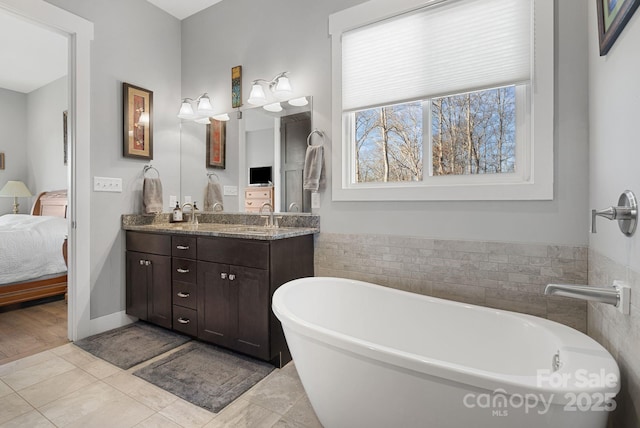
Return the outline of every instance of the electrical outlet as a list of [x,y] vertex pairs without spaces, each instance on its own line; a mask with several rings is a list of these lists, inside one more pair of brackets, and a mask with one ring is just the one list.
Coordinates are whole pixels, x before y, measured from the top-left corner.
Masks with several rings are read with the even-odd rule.
[[319,209],[320,207],[320,197],[319,193],[315,192],[314,192],[312,193],[311,194],[311,208],[314,209]]
[[122,179],[118,178],[100,177],[94,176],[94,191],[99,192],[122,192]]
[[192,201],[192,197],[190,196],[185,196],[184,199],[184,203],[191,203]]
[[169,206],[172,210],[176,205],[177,201],[177,196],[173,195],[170,195],[169,200]]

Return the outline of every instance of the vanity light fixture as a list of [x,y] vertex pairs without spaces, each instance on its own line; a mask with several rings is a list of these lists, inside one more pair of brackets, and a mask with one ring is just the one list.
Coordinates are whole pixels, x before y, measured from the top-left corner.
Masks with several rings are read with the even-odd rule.
[[289,104],[293,106],[306,106],[308,103],[308,101],[306,97],[301,97],[299,98],[295,98],[288,101]]
[[264,109],[271,112],[278,112],[282,111],[282,107],[280,103],[281,102],[278,102],[269,104],[263,106]]
[[[196,99],[188,98],[183,99],[178,115],[178,118],[186,120],[192,120],[198,123],[209,124],[209,117],[213,117],[217,120],[229,120],[228,115],[224,114],[216,115],[214,111],[208,94],[205,92]],[[191,103],[196,103],[197,106],[195,112]]]
[[284,100],[293,94],[292,88],[286,71],[277,75],[272,79],[270,81],[262,79],[257,79],[253,81],[251,91],[247,103],[260,106],[267,103],[267,97],[261,84],[267,85],[277,100]]

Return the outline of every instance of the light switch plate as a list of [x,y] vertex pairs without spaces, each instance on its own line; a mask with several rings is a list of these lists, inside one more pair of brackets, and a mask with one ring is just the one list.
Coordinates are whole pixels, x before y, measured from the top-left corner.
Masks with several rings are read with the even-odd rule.
[[94,191],[99,192],[122,192],[122,179],[120,178],[100,177],[94,176]]
[[170,195],[169,200],[169,206],[172,210],[176,205],[177,201],[177,196],[175,195]]
[[224,195],[227,196],[237,196],[238,194],[238,187],[236,186],[226,186],[225,184],[224,189]]
[[190,196],[185,196],[184,199],[184,203],[191,203],[192,201],[192,197]]

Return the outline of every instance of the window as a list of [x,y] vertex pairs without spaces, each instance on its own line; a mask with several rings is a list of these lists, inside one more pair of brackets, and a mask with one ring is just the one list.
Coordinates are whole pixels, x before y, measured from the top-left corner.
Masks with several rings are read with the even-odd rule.
[[333,59],[333,200],[456,200],[553,199],[553,0],[467,0],[431,1],[405,0],[401,9],[396,5],[373,0],[330,16]]

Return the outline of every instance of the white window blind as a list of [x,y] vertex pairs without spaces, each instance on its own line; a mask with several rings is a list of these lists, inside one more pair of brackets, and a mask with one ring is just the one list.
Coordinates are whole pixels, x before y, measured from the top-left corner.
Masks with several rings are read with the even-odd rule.
[[532,10],[531,0],[453,0],[426,8],[346,32],[342,34],[342,111],[350,111],[432,97],[438,95],[446,95],[516,83],[524,83],[531,80]]

